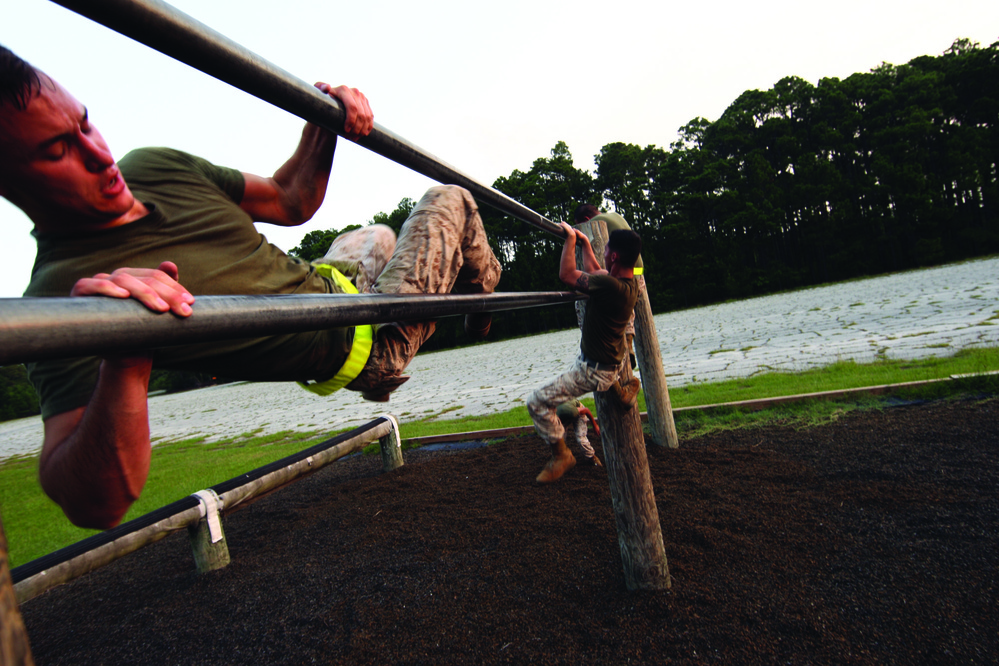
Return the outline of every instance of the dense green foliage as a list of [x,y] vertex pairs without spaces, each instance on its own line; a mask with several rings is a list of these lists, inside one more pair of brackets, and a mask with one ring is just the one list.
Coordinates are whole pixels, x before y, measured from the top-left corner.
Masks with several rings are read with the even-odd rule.
[[[578,203],[591,203],[622,214],[643,237],[646,275],[653,311],[660,312],[853,278],[939,264],[999,252],[999,167],[999,42],[985,48],[960,38],[940,57],[922,56],[900,66],[886,64],[846,79],[826,78],[813,85],[795,76],[782,79],[768,91],[747,90],[714,122],[696,117],[680,129],[680,138],[668,148],[611,143],[599,150],[593,174],[575,167],[568,145],[558,141],[548,157],[536,159],[530,169],[498,178],[492,186],[550,219],[567,221]],[[480,209],[490,240],[503,266],[502,291],[564,290],[556,275],[561,239],[485,206]],[[571,306],[507,312],[494,316],[492,340],[574,326]],[[425,349],[446,348],[463,342],[460,317],[443,320]],[[377,215],[375,221],[401,222],[408,210],[401,204],[395,212]]]
[[39,402],[36,394],[28,380],[25,366],[21,365],[0,367],[0,421],[15,419],[40,414]]
[[[668,149],[613,143],[601,148],[593,175],[574,168],[567,145],[558,143],[548,159],[538,159],[527,173],[516,171],[493,186],[554,220],[567,219],[574,203],[590,202],[621,213],[643,237],[646,277],[654,311],[658,312],[815,284],[954,261],[999,251],[997,162],[999,138],[999,41],[986,49],[960,39],[940,57],[921,56],[902,66],[884,64],[868,73],[811,84],[797,77],[784,78],[768,91],[745,91],[715,123],[698,117],[680,129],[680,139]],[[482,214],[505,269],[503,290],[536,290],[556,288],[557,239],[485,208]]]

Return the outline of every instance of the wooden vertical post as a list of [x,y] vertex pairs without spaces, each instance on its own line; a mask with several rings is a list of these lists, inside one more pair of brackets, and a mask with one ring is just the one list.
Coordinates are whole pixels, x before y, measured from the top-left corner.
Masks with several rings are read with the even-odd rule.
[[635,310],[635,348],[643,389],[651,438],[657,445],[675,449],[679,447],[678,438],[664,371],[659,343],[645,281],[643,276],[636,276],[640,288]]
[[[651,439],[660,446],[678,448],[678,438],[655,325],[644,277],[638,275],[639,294],[635,310],[635,355],[638,363],[648,418],[648,423]],[[602,262],[604,248],[609,235],[604,224],[598,224],[588,221],[574,226],[587,234],[598,260]],[[579,253],[577,249],[577,265],[579,265]]]
[[[669,589],[671,584],[659,518],[653,490],[638,407],[624,407],[612,392],[594,392],[594,399],[601,430],[601,437],[611,493],[626,584],[629,590]],[[605,222],[598,220],[577,225],[590,239],[598,261],[602,261],[607,232]],[[624,363],[620,381],[629,382],[633,376],[629,363]]]
[[383,464],[383,472],[389,472],[403,465],[404,463],[401,448],[401,439],[397,420],[389,414],[380,415],[392,421],[393,427],[392,431],[379,439],[380,451]]
[[11,578],[8,557],[7,542],[3,531],[2,520],[0,520],[0,666],[33,666],[34,662],[31,653],[27,632],[18,608]]
[[[671,582],[639,414],[637,407],[625,408],[612,392],[594,392],[595,404],[599,417],[605,464],[607,470],[626,584],[629,590],[670,589]],[[626,382],[633,375],[627,367],[622,378]]]
[[195,494],[205,507],[205,514],[199,522],[189,526],[188,530],[197,572],[201,574],[223,568],[230,563],[230,557],[221,522],[221,503],[215,492],[209,489]]

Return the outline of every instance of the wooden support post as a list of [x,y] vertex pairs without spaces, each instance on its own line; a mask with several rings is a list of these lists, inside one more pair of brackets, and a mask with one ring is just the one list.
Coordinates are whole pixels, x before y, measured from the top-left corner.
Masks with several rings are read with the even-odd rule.
[[389,472],[400,467],[404,464],[401,449],[401,438],[397,420],[392,416],[388,414],[380,415],[388,419],[392,422],[393,428],[390,432],[380,438],[379,440],[381,456],[383,464],[383,472]]
[[205,510],[205,514],[200,521],[189,526],[188,530],[197,572],[201,574],[223,568],[231,562],[221,522],[221,503],[217,495],[211,490],[204,490],[194,494],[201,500]]
[[[629,590],[650,590],[669,589],[671,584],[659,518],[652,485],[640,415],[637,407],[627,407],[621,404],[613,391],[593,393],[601,431],[601,437],[611,493],[626,584]],[[591,240],[598,261],[602,261],[603,251],[607,236],[606,225],[602,220],[578,225]],[[629,363],[624,363],[620,379],[623,384],[634,378]]]
[[640,289],[635,311],[635,351],[642,383],[651,438],[657,445],[674,449],[679,447],[678,438],[664,371],[659,343],[645,281],[643,276],[637,276]]
[[[678,448],[678,438],[662,361],[660,349],[644,277],[638,275],[639,295],[635,310],[635,351],[641,377],[651,439],[660,446]],[[604,249],[608,238],[607,226],[599,220],[574,225],[586,234],[590,241],[598,260],[602,262]],[[581,301],[577,301],[577,308],[585,308]],[[577,249],[577,266],[580,257]]]
[[33,666],[34,662],[31,654],[28,636],[19,611],[11,579],[8,557],[7,542],[3,531],[2,520],[0,520],[0,666]]
[[[629,590],[670,589],[671,583],[657,508],[654,495],[639,413],[637,407],[625,408],[612,391],[593,393],[601,427],[601,436],[626,584]],[[622,381],[629,381],[633,375],[629,367],[622,374]]]

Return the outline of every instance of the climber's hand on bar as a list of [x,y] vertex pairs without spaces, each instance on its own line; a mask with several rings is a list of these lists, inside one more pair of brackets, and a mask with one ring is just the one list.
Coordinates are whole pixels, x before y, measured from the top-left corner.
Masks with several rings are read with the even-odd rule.
[[326,83],[318,82],[314,85],[321,91],[339,100],[343,106],[345,111],[344,130],[346,138],[353,140],[369,135],[374,126],[374,115],[366,96],[357,89],[342,85],[335,88]]
[[111,273],[100,273],[91,278],[84,278],[76,282],[70,294],[72,296],[86,296],[99,295],[117,298],[134,298],[154,312],[171,312],[176,315],[185,317],[192,314],[191,304],[196,300],[178,281],[179,273],[176,264],[166,261],[161,263],[157,269],[131,268],[120,268]]

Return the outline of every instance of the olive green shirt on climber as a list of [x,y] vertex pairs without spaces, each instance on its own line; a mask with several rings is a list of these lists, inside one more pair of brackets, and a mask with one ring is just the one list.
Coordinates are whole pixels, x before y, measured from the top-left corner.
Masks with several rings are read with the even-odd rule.
[[[167,259],[178,266],[180,283],[194,295],[308,294],[342,292],[334,282],[317,274],[308,263],[285,254],[257,231],[250,216],[238,207],[246,184],[238,170],[219,167],[197,157],[171,149],[149,148],[129,152],[118,165],[134,196],[145,204],[151,213],[137,221],[114,228],[77,235],[35,235],[39,247],[26,296],[68,296],[76,280],[123,267],[154,268]],[[349,328],[163,348],[153,351],[155,367],[206,372],[234,379],[285,381],[330,378],[340,369],[350,349]],[[28,364],[29,376],[39,394],[44,418],[86,405],[95,386],[100,359],[84,358]]]
[[581,351],[587,359],[604,364],[618,364],[629,354],[624,332],[633,313],[638,293],[638,282],[633,278],[617,278],[605,274],[589,276],[589,294],[582,327]]

